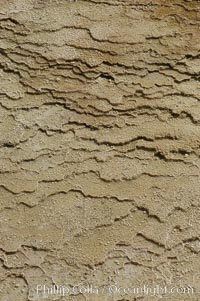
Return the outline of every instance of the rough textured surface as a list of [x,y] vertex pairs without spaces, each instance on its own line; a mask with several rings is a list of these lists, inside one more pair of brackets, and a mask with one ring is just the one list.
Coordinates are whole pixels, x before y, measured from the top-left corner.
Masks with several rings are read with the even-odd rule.
[[[66,284],[88,283],[99,286],[116,283],[126,286],[165,284],[190,285],[200,288],[200,209],[199,205],[200,187],[200,104],[200,51],[200,1],[178,0],[86,0],[82,1],[56,0],[0,0],[0,146],[0,301],[15,301],[33,300],[31,290],[38,284]],[[71,297],[52,296],[47,300],[99,300],[136,300],[134,296],[86,296],[79,294]],[[197,295],[192,297],[173,295],[164,300],[199,300]],[[137,300],[151,300],[150,297],[138,296]]]

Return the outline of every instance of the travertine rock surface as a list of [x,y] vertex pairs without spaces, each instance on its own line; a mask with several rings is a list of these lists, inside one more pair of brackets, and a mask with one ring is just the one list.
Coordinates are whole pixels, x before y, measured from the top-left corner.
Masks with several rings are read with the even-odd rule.
[[[76,0],[0,0],[0,146],[0,301],[14,301],[37,300],[33,292],[37,285],[91,285],[99,287],[116,284],[121,287],[164,286],[192,286],[200,290],[200,201],[200,103],[200,2],[185,0]],[[61,296],[55,294],[45,300],[104,301],[151,300],[151,295],[112,294],[97,295],[80,292],[74,295]],[[162,297],[166,300],[200,300],[196,292],[193,296],[173,294]],[[152,300],[160,300],[159,295]]]

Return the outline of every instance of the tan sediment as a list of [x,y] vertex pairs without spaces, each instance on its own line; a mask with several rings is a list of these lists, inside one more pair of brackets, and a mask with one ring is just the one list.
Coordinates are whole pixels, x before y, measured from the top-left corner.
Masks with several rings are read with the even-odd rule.
[[[83,0],[72,1],[0,0],[0,9],[0,178],[0,301],[18,301],[33,300],[32,289],[39,285],[63,285],[90,284],[99,287],[113,283],[127,287],[176,285],[181,286],[193,285],[196,289],[200,289],[199,277],[200,225],[199,199],[200,195],[200,81],[200,5],[199,1],[174,0],[169,1],[153,0]],[[80,294],[63,298],[57,295],[49,296],[49,300],[108,300],[151,300],[151,296],[99,296]],[[163,300],[198,300],[198,295],[191,296],[174,294],[168,296]],[[158,296],[152,300],[160,300]]]

